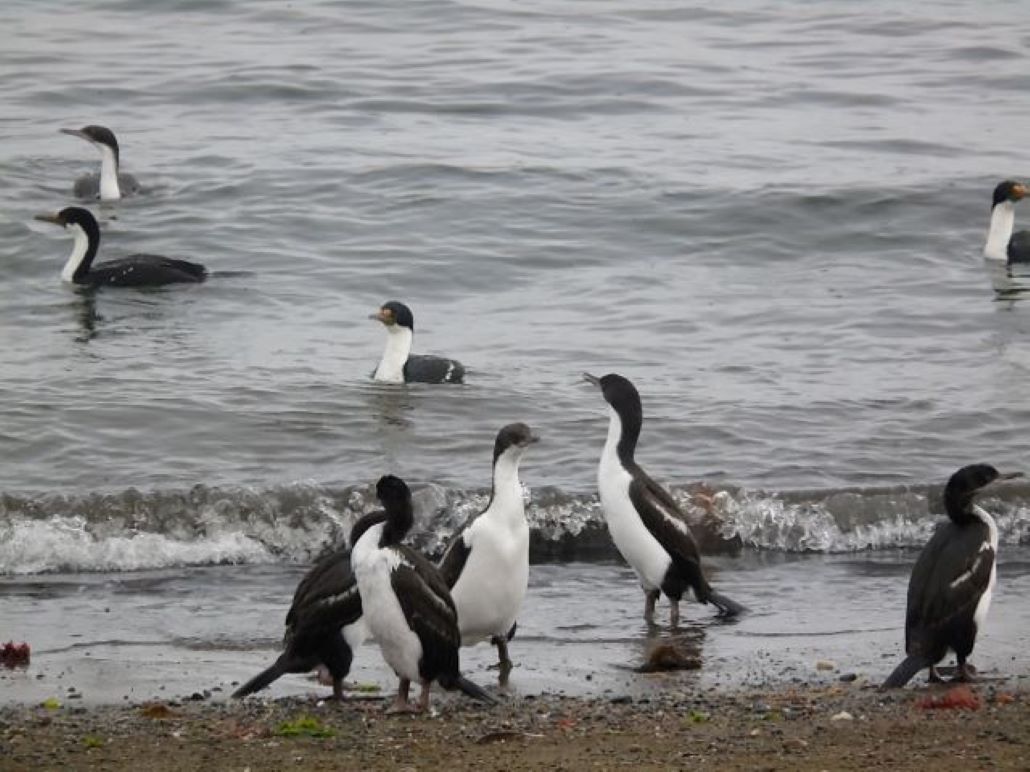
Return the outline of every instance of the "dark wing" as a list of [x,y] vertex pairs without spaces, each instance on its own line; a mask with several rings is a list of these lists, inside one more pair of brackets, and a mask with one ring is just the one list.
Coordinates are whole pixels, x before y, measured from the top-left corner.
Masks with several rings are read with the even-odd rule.
[[134,195],[141,192],[141,186],[136,178],[132,174],[126,173],[119,173],[118,176],[120,192],[125,196]]
[[410,355],[404,367],[405,382],[444,383],[462,383],[465,372],[464,367],[457,361],[441,357],[426,355]]
[[392,572],[392,583],[403,610],[425,647],[428,639],[439,645],[457,647],[460,643],[456,610],[448,588],[437,568],[423,556],[405,545],[394,547],[402,554],[403,562]]
[[99,173],[92,173],[79,177],[74,183],[73,188],[73,192],[76,197],[82,199],[96,199],[99,197],[100,177]]
[[446,549],[439,565],[439,570],[448,588],[452,589],[460,577],[472,548],[467,544],[465,539],[466,529],[462,529],[452,540]]
[[319,597],[334,594],[347,585],[353,577],[350,565],[350,553],[348,548],[342,547],[324,556],[313,565],[297,585],[286,619],[286,625],[290,626],[295,618],[298,610]]
[[1009,261],[1023,263],[1030,262],[1030,232],[1024,230],[1013,233],[1010,239],[1007,250]]
[[630,499],[647,529],[669,555],[687,583],[694,588],[699,600],[706,600],[709,589],[700,568],[700,552],[688,524],[671,495],[638,467],[634,472],[629,491]]
[[[76,197],[87,200],[98,199],[100,194],[100,173],[91,173],[80,177],[73,183],[73,192]],[[118,178],[120,191],[123,197],[135,195],[142,191],[141,185],[133,175],[126,173],[119,173]]]
[[287,642],[303,637],[331,634],[358,620],[362,614],[361,600],[350,564],[349,550],[340,549],[320,560],[302,580],[294,594],[294,599],[286,619],[287,631],[286,638]]
[[408,622],[418,637],[422,646],[422,659],[420,663],[420,673],[423,678],[432,680],[441,676],[450,677],[457,676],[459,672],[459,656],[460,636],[455,608],[447,587],[437,569],[424,557],[405,545],[395,547],[405,558],[391,574],[392,586]]
[[86,281],[92,285],[133,287],[140,286],[158,286],[174,283],[194,283],[203,281],[207,275],[207,269],[202,265],[183,260],[148,254],[136,254],[128,257],[104,262],[94,265],[86,276]]
[[924,635],[930,635],[955,621],[972,616],[979,601],[988,586],[995,559],[994,550],[990,547],[988,527],[982,523],[973,523],[959,527],[949,521],[941,525],[921,552],[913,569],[909,584],[906,621],[906,648],[911,654],[910,646],[917,644]]

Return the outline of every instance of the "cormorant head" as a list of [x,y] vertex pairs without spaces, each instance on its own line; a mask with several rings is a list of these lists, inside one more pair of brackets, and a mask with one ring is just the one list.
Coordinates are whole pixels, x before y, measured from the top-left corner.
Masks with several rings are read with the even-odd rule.
[[968,514],[975,496],[994,484],[1006,480],[1023,476],[1020,472],[1003,474],[990,464],[972,464],[961,468],[952,475],[945,486],[944,497],[945,506],[949,516],[953,518],[962,518]]
[[59,225],[67,229],[73,226],[78,226],[88,233],[98,230],[97,221],[89,210],[79,207],[67,207],[54,214],[44,214],[36,215],[34,219]]
[[394,475],[384,475],[376,484],[376,494],[385,509],[386,517],[386,522],[380,542],[381,547],[393,544],[397,544],[403,539],[414,523],[414,518],[410,490],[404,481]]
[[639,394],[636,388],[627,378],[614,373],[610,373],[599,378],[588,373],[583,373],[585,380],[600,388],[605,399],[612,407],[621,413],[623,409],[635,407],[639,412],[641,403]]
[[79,129],[60,129],[60,132],[85,139],[95,145],[104,145],[111,149],[117,163],[119,156],[119,147],[114,134],[111,130],[103,126],[95,125],[89,125]]
[[1002,202],[1007,201],[1014,203],[1024,198],[1027,193],[1027,186],[1023,183],[1010,180],[1006,180],[998,184],[994,190],[993,195],[992,208]]
[[505,451],[511,448],[516,448],[520,452],[530,445],[539,441],[539,437],[533,434],[530,428],[525,423],[517,422],[505,426],[499,431],[495,441],[493,458],[494,464]]
[[389,328],[396,326],[407,328],[413,332],[414,325],[412,312],[406,305],[398,301],[388,301],[382,305],[377,313],[370,315],[370,318],[378,320]]
[[391,505],[402,504],[406,502],[410,503],[411,497],[411,493],[406,483],[398,477],[393,475],[383,475],[376,484],[376,494],[381,503],[389,510]]

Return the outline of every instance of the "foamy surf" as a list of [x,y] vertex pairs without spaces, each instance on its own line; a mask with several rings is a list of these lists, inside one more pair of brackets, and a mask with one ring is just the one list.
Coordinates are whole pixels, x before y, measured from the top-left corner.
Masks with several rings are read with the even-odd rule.
[[184,540],[157,533],[138,532],[124,535],[100,537],[91,532],[84,518],[54,516],[42,521],[19,520],[0,529],[0,573],[18,575],[64,572],[113,572],[172,567],[227,564],[250,564],[271,562],[275,559],[262,544],[238,531]]
[[[92,493],[81,496],[0,497],[0,574],[124,571],[196,565],[283,563],[306,563],[332,547],[344,543],[354,522],[377,507],[371,486],[325,486],[309,481],[264,490],[199,486],[179,491]],[[938,485],[879,487],[773,493],[735,488],[713,491],[696,485],[672,488],[706,553],[749,551],[840,553],[917,547],[924,543],[943,516]],[[525,491],[535,560],[587,560],[615,558],[596,496],[543,488]],[[488,503],[489,492],[425,484],[415,486],[416,527],[411,541],[422,550],[437,556],[460,526]],[[1003,545],[1030,542],[1030,510],[1027,485],[1016,483],[985,504],[995,513]]]

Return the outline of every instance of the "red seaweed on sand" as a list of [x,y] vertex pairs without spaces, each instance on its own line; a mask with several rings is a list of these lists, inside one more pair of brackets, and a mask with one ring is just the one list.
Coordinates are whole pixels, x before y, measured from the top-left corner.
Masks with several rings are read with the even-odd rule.
[[28,644],[23,642],[19,644],[9,641],[0,648],[0,664],[7,668],[28,667],[30,660],[30,648]]
[[941,709],[979,710],[982,704],[979,696],[968,685],[961,685],[951,688],[941,696],[927,696],[917,701],[916,706],[924,710]]

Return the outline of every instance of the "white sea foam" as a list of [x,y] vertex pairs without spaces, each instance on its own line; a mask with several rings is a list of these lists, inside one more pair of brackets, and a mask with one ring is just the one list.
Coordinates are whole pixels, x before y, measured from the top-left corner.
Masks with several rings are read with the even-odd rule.
[[[127,571],[178,566],[274,562],[307,563],[344,542],[357,518],[379,507],[369,486],[332,490],[309,482],[269,490],[196,488],[184,491],[37,498],[0,497],[0,575],[88,571]],[[779,493],[731,489],[700,499],[693,486],[672,491],[702,544],[708,549],[731,551],[736,547],[769,551],[837,553],[922,546],[943,517],[938,486],[890,487]],[[595,495],[571,495],[542,486],[524,494],[535,553],[553,559],[588,559],[615,554]],[[416,525],[408,542],[431,556],[438,556],[456,532],[489,502],[489,490],[462,490],[432,484],[415,487]],[[1030,507],[1026,493],[1018,491],[983,503],[996,516],[1001,544],[1030,543]]]
[[[839,501],[840,494],[822,501],[788,502],[773,494],[757,494],[741,490],[735,498],[724,492],[717,495],[716,504],[722,523],[722,535],[728,538],[739,537],[745,547],[772,551],[843,553],[869,550],[920,547],[929,539],[937,525],[945,519],[944,514],[928,511],[925,496],[914,494],[884,494],[879,501],[868,494],[856,497],[872,509],[882,506],[878,518],[870,518],[867,513]],[[994,501],[992,508],[995,512],[1001,541],[1010,544],[1022,543],[1030,525],[1030,509],[1007,502]]]
[[159,534],[139,532],[120,536],[97,537],[90,532],[84,518],[55,516],[45,520],[20,520],[0,529],[0,574],[31,574],[55,572],[126,571],[177,566],[271,562],[274,558],[261,543],[239,532],[226,532],[190,541],[182,540]]

